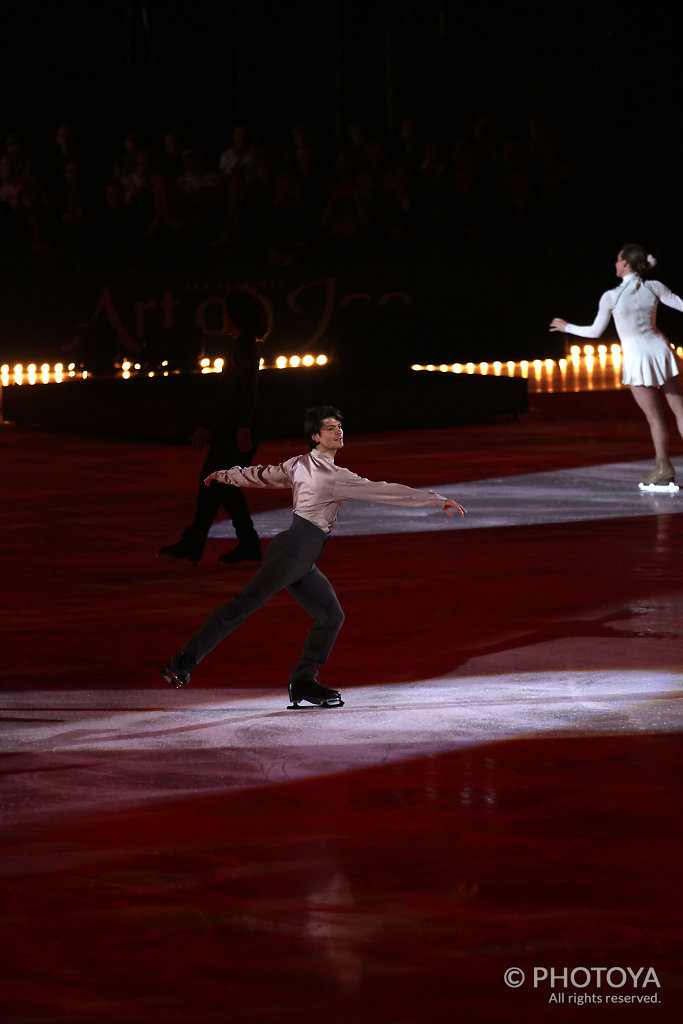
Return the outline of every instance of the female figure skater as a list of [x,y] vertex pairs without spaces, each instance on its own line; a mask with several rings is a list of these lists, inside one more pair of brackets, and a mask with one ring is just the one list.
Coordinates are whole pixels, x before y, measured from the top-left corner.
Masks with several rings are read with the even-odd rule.
[[371,481],[335,464],[335,456],[344,444],[340,413],[330,405],[307,409],[305,421],[305,433],[311,450],[308,454],[297,456],[279,465],[235,467],[212,472],[204,482],[208,486],[291,488],[293,496],[293,525],[271,541],[261,568],[233,599],[215,609],[196,633],[169,660],[161,671],[165,679],[176,687],[186,685],[195,666],[221,641],[280,590],[285,589],[315,619],[305,641],[300,661],[291,673],[289,685],[290,708],[298,708],[301,700],[324,707],[343,705],[340,693],[317,683],[317,670],[325,664],[344,619],[343,613],[331,583],[315,566],[336,520],[343,499],[356,499],[408,507],[424,507],[444,510],[448,516],[465,515],[465,509],[456,502],[433,491],[422,491],[400,484]]
[[604,331],[612,315],[622,348],[622,383],[631,387],[634,398],[648,421],[655,450],[656,464],[654,470],[639,483],[640,489],[666,487],[674,482],[675,473],[668,453],[668,432],[659,391],[663,394],[675,416],[679,433],[683,436],[683,396],[676,357],[667,339],[655,326],[658,301],[683,313],[683,300],[673,293],[662,282],[645,280],[657,262],[641,245],[627,244],[619,252],[615,266],[617,277],[621,278],[621,285],[602,294],[595,322],[589,326],[578,326],[559,318],[552,319],[549,330],[564,332],[587,338],[598,338]]

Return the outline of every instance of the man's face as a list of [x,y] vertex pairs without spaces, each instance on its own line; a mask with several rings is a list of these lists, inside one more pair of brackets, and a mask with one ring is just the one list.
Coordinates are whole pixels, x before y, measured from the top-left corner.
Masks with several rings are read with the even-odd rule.
[[337,419],[333,417],[328,417],[322,420],[320,434],[314,434],[313,438],[319,450],[335,452],[343,447],[343,433],[341,422]]

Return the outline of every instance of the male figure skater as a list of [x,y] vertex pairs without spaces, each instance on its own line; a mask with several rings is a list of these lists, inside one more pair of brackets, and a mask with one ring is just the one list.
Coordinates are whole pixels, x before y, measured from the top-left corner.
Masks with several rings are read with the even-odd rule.
[[431,491],[425,492],[400,484],[371,481],[335,464],[335,455],[343,446],[342,413],[330,406],[320,406],[306,410],[305,432],[311,451],[278,465],[236,467],[211,473],[204,481],[209,488],[217,483],[239,486],[293,488],[293,522],[290,528],[276,536],[270,543],[262,566],[237,595],[210,614],[197,633],[174,654],[162,670],[163,677],[175,687],[186,685],[194,668],[216,645],[284,587],[304,608],[315,621],[306,638],[300,661],[291,673],[289,685],[290,709],[299,708],[301,700],[318,706],[333,707],[344,705],[340,693],[317,683],[317,672],[326,662],[344,619],[342,610],[332,586],[315,564],[327,541],[344,499],[357,499],[410,507],[429,507],[442,509],[453,519],[455,510],[463,517],[467,511],[456,502]]

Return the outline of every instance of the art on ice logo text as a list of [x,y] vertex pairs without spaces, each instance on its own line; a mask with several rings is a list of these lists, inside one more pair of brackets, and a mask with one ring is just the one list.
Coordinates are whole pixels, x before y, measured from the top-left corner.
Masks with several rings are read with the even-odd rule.
[[529,973],[518,967],[508,968],[504,973],[504,981],[509,988],[518,989],[529,983],[534,989],[549,992],[548,1002],[560,1004],[613,1003],[659,1003],[661,986],[655,968],[642,966],[637,968],[616,966],[608,967],[547,967],[535,966]]

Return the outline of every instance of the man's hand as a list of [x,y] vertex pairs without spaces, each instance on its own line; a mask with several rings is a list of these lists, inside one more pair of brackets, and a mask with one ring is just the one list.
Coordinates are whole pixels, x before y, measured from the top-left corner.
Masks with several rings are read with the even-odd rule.
[[450,518],[454,518],[456,510],[463,519],[467,514],[467,510],[459,504],[451,499],[447,499],[444,506],[444,510]]
[[228,471],[224,470],[216,471],[212,473],[204,479],[204,485],[209,486],[214,482],[225,484],[231,484],[231,481],[227,477]]

